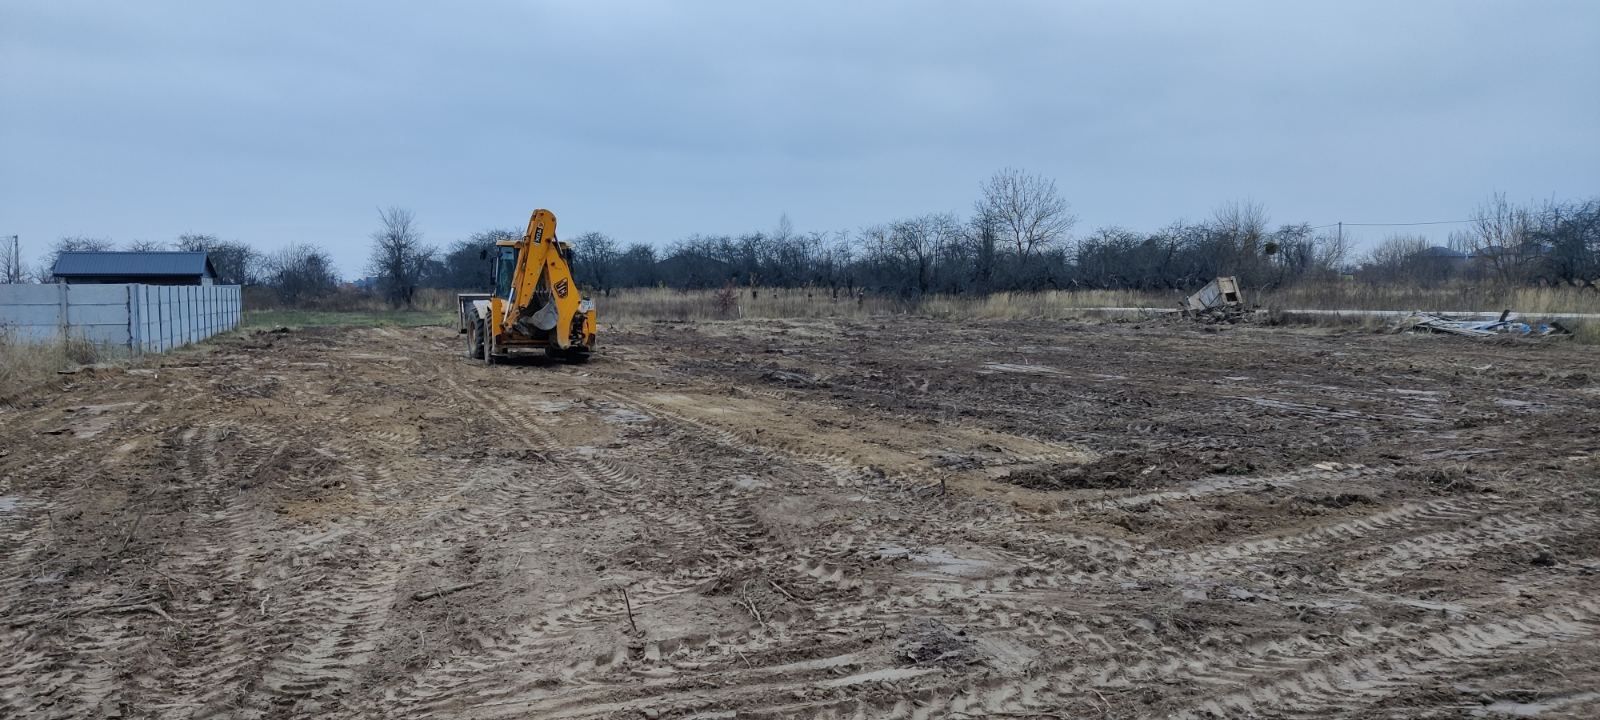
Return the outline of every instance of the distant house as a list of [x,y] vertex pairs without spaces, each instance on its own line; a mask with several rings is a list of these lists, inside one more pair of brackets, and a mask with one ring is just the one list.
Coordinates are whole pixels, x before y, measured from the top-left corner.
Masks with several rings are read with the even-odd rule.
[[1471,256],[1468,253],[1442,246],[1432,246],[1422,251],[1422,255],[1429,257],[1466,260]]
[[218,275],[206,252],[145,252],[122,251],[118,252],[61,252],[52,271],[55,282],[71,284],[105,284],[138,283],[153,285],[213,285]]
[[1466,267],[1470,261],[1471,255],[1465,252],[1442,246],[1433,246],[1427,248],[1420,253],[1420,257],[1427,263],[1438,268],[1447,268],[1453,270]]

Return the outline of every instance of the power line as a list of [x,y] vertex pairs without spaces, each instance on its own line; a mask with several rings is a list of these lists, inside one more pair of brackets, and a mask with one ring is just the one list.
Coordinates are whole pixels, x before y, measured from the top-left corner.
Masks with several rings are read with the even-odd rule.
[[[1338,222],[1312,227],[1313,230],[1334,227],[1339,225],[1348,226],[1384,227],[1401,226],[1416,226],[1458,224],[1478,222],[1477,218],[1469,219],[1436,221],[1385,223],[1359,222]],[[1553,215],[1559,217],[1559,210],[1547,210],[1549,211],[1530,212],[1525,215],[1539,217]]]
[[1368,223],[1354,222],[1332,223],[1319,226],[1315,226],[1311,229],[1321,229],[1331,227],[1338,225],[1351,226],[1385,227],[1392,226],[1414,226],[1435,225],[1469,223],[1475,221],[1467,218],[1467,220],[1432,221],[1416,222],[1388,223]]

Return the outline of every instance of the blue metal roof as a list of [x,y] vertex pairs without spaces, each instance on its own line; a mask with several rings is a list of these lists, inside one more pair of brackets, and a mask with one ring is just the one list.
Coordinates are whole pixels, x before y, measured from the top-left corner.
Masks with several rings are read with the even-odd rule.
[[149,252],[114,251],[110,252],[61,252],[52,272],[55,276],[74,277],[216,276],[215,270],[206,252]]

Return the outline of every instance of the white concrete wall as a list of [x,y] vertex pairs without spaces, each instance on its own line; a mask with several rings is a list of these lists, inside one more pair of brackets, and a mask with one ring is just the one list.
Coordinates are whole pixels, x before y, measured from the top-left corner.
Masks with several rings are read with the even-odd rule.
[[134,352],[160,352],[203,339],[238,326],[241,295],[239,286],[157,286],[138,284],[105,284],[89,285],[55,284],[51,285],[0,285],[0,331],[19,341],[50,341],[65,337],[80,338],[103,346],[122,347]]

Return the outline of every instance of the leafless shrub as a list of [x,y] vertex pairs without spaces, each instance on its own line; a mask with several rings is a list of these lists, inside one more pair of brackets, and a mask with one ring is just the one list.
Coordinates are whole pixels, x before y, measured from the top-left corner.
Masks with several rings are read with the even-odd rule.
[[421,232],[416,226],[414,216],[409,210],[397,207],[379,209],[380,228],[372,234],[373,248],[367,271],[377,280],[379,288],[392,305],[411,307],[424,275],[437,254],[437,248],[423,244]]
[[301,306],[331,295],[338,288],[338,278],[333,269],[332,261],[322,249],[303,244],[293,244],[265,256],[262,262],[264,283],[275,290],[281,302],[290,306]]

